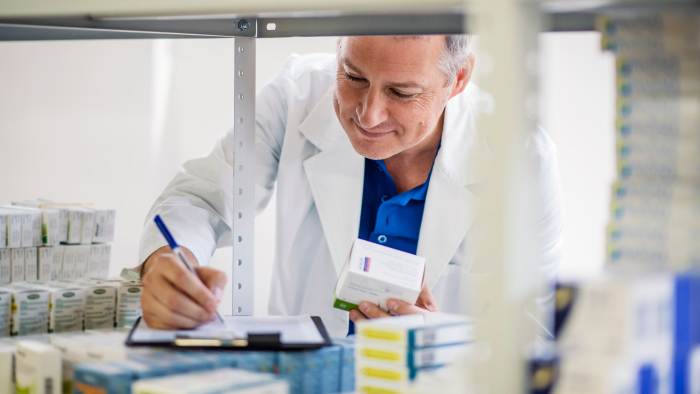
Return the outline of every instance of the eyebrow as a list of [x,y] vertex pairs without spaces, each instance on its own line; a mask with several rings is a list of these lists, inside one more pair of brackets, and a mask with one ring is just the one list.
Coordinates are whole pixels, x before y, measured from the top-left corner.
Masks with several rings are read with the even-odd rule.
[[[419,88],[423,90],[427,89],[425,86],[418,82],[414,81],[407,81],[405,82],[390,82],[386,85],[393,87],[402,88]],[[354,65],[346,58],[341,58],[341,63],[349,67],[354,71],[359,73],[359,74],[363,75],[363,73],[358,67]]]

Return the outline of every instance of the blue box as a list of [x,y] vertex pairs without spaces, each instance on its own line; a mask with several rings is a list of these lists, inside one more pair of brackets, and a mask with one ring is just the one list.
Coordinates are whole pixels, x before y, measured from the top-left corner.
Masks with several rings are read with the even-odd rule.
[[349,336],[346,338],[336,338],[332,339],[333,344],[341,347],[340,352],[341,363],[340,367],[339,392],[343,393],[348,392],[355,392],[355,336]]
[[321,363],[320,374],[320,393],[338,393],[340,389],[341,363],[342,346],[334,345],[333,346],[321,348],[316,352],[318,355]]
[[689,364],[689,356],[694,346],[700,344],[700,272],[688,272],[677,275],[675,279],[675,308],[674,312],[675,316],[673,369],[674,393],[686,394],[690,389]]
[[304,374],[306,367],[307,352],[301,351],[279,352],[279,376],[288,381],[290,389],[290,394],[305,394],[304,389]]
[[100,363],[86,363],[76,365],[74,371],[74,394],[90,394],[102,391],[106,394],[131,394],[131,386],[133,382],[140,379],[162,376],[167,372],[161,368],[131,360],[123,360]]

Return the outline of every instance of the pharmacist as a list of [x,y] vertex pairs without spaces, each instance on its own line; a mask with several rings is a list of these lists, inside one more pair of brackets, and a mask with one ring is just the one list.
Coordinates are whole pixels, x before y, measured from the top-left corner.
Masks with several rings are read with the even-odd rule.
[[[349,321],[388,315],[366,302],[350,313],[332,307],[335,282],[356,237],[426,257],[425,286],[416,305],[394,304],[396,314],[438,311],[459,313],[466,310],[471,283],[489,270],[484,261],[475,261],[474,250],[484,218],[475,218],[475,202],[481,186],[489,181],[476,165],[489,155],[488,137],[474,127],[478,115],[493,108],[492,97],[469,83],[475,60],[465,36],[433,36],[425,37],[350,37],[339,40],[336,55],[290,56],[279,75],[261,89],[256,100],[256,211],[263,211],[277,187],[276,248],[268,313],[275,315],[320,315],[331,336],[344,336],[349,330]],[[226,281],[224,273],[205,267],[217,247],[232,246],[233,190],[232,182],[234,145],[232,130],[218,141],[208,156],[186,162],[154,204],[147,218],[140,245],[144,291],[142,302],[144,318],[150,326],[162,328],[192,328],[214,319],[213,311],[221,298]],[[541,274],[552,279],[560,258],[563,210],[556,160],[556,148],[544,132],[538,130],[523,147],[538,169],[533,187],[538,199],[536,219],[531,228],[537,241]],[[155,214],[161,215],[180,244],[187,249],[190,260],[198,263],[199,282],[170,251],[152,220]]]

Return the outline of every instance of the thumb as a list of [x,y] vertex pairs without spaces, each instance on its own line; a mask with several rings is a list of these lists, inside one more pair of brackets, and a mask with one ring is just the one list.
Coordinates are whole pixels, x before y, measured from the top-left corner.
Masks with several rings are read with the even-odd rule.
[[208,267],[194,267],[195,271],[204,284],[210,289],[219,302],[221,301],[223,294],[224,287],[225,287],[227,282],[227,278],[226,274],[222,271],[218,270]]
[[420,293],[416,302],[416,306],[434,312],[438,312],[439,310],[437,303],[428,286],[425,284],[422,289]]

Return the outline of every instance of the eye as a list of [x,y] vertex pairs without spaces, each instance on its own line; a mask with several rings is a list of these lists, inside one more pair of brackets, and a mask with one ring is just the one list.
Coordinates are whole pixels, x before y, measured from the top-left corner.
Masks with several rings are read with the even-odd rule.
[[346,78],[350,80],[351,81],[356,82],[360,82],[365,81],[363,78],[355,77],[346,72],[345,74]]
[[392,93],[399,98],[402,99],[406,100],[411,98],[415,96],[415,94],[403,94],[393,89],[391,89]]

